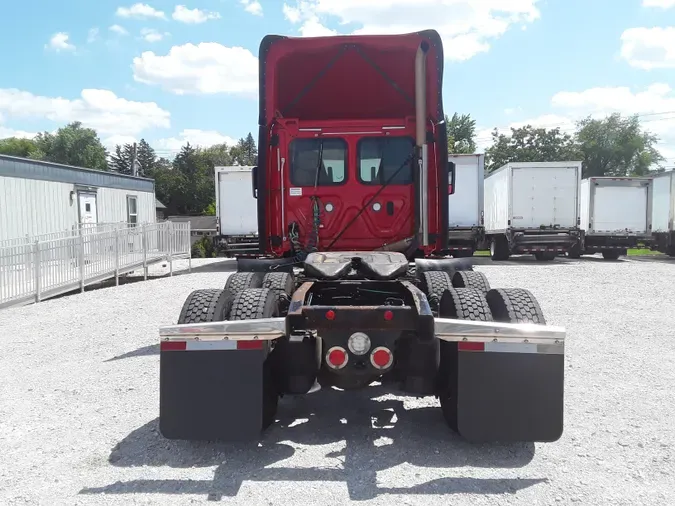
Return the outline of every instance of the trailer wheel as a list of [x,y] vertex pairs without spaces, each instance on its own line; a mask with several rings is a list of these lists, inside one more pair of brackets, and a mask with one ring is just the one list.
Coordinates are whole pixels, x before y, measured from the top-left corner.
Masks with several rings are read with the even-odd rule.
[[453,288],[472,288],[485,293],[490,290],[489,282],[485,274],[477,271],[458,271],[453,275],[452,282]]
[[510,256],[509,248],[508,243],[505,237],[501,236],[493,236],[490,242],[490,255],[492,260],[495,261],[508,260]]
[[[241,291],[235,295],[229,317],[230,320],[248,320],[266,318],[271,318],[279,316],[278,303],[274,291],[267,288],[250,288]],[[266,430],[274,421],[278,406],[279,392],[273,377],[269,354],[263,365],[263,385],[262,428]]]
[[235,294],[249,288],[261,288],[263,281],[263,273],[253,272],[235,272],[230,275],[227,280],[224,288]]
[[450,276],[444,271],[425,271],[421,278],[421,288],[427,297],[432,311],[437,311],[439,306],[440,301],[445,291],[453,287]]
[[234,297],[228,290],[214,289],[202,289],[191,292],[186,299],[182,307],[177,324],[213,322],[225,320],[232,306]]
[[487,292],[486,298],[495,321],[507,323],[524,323],[547,324],[540,306],[533,294],[529,290],[518,288],[509,288],[507,289],[492,289]]
[[[454,432],[458,432],[457,383],[457,362],[458,354],[456,342],[440,341],[440,360],[439,371],[438,394],[441,410],[446,423]],[[479,290],[468,288],[453,288],[445,291],[441,299],[439,313],[440,317],[461,319],[477,321],[493,321],[493,316],[484,293]]]
[[617,260],[620,256],[621,251],[619,250],[603,250],[602,253],[603,258],[607,260]]

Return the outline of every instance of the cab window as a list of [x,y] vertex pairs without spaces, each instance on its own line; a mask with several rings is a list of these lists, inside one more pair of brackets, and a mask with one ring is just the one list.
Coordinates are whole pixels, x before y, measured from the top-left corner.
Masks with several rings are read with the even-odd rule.
[[346,180],[347,156],[347,143],[342,139],[332,139],[296,139],[291,142],[290,149],[290,178],[293,186],[327,186],[343,184]]
[[389,184],[400,185],[413,184],[413,158],[406,160],[413,152],[414,143],[411,137],[378,137],[361,139],[358,144],[358,173],[361,183],[382,185],[389,181]]

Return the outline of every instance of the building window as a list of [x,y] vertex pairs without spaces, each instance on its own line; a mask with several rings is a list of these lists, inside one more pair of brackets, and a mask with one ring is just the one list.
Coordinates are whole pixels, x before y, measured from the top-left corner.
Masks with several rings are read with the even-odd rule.
[[347,177],[347,143],[342,139],[296,139],[291,143],[290,178],[294,186],[328,186],[344,184]]
[[135,227],[138,222],[137,205],[137,196],[127,196],[127,222]]
[[358,146],[359,179],[362,183],[382,185],[390,180],[389,184],[398,185],[407,185],[413,183],[413,158],[406,162],[407,157],[413,152],[414,143],[411,137],[381,137],[377,138],[365,138],[360,140]]

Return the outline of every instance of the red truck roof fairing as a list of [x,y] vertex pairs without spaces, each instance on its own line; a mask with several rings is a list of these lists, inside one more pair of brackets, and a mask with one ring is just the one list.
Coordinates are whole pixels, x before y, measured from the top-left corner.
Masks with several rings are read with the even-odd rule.
[[269,126],[277,116],[310,120],[387,118],[401,119],[415,115],[415,81],[414,68],[416,52],[423,41],[430,45],[427,57],[427,114],[429,119],[440,122],[443,118],[442,87],[444,54],[440,37],[434,29],[401,35],[355,35],[309,38],[300,38],[269,35],[262,40],[259,52],[259,79],[260,83],[259,126]]

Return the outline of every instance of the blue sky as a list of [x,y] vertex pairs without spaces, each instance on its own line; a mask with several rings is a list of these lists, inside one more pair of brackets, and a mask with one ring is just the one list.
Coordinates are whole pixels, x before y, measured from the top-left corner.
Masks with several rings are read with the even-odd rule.
[[447,112],[470,113],[478,122],[480,147],[487,146],[491,129],[527,123],[573,130],[573,121],[588,114],[603,115],[613,111],[642,114],[645,127],[658,134],[670,166],[675,165],[675,88],[675,0],[386,0],[191,0],[187,3],[164,0],[141,2],[118,0],[26,0],[4,4],[0,46],[4,50],[0,78],[0,137],[51,130],[76,119],[97,129],[107,145],[144,137],[167,156],[187,140],[204,146],[256,132],[257,110],[257,53],[260,39],[270,33],[305,36],[358,32],[363,33],[402,32],[434,27],[442,34],[447,58],[444,95]]

